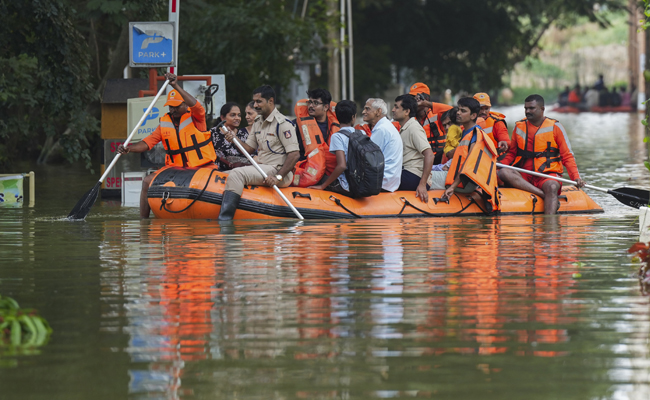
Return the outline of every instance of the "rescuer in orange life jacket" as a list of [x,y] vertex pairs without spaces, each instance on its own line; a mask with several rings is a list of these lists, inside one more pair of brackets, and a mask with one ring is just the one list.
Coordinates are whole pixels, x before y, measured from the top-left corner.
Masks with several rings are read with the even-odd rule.
[[[562,177],[565,165],[571,179],[577,182],[577,187],[583,187],[586,183],[580,176],[566,131],[558,121],[544,116],[544,100],[542,96],[534,94],[527,97],[524,104],[526,119],[517,122],[514,129],[509,150],[502,163],[553,176]],[[555,214],[559,206],[558,197],[561,191],[562,184],[554,179],[537,177],[506,168],[501,168],[498,172],[498,176],[507,186],[516,188],[530,192],[544,199],[545,207],[545,214]]]
[[[176,75],[167,72],[165,76],[174,90],[169,92],[165,106],[169,106],[169,113],[164,115],[155,131],[141,141],[127,146],[119,145],[117,151],[122,155],[130,152],[141,153],[149,150],[162,140],[166,153],[165,164],[181,167],[197,167],[214,163],[216,159],[216,154],[212,143],[211,134],[207,131],[204,107],[191,95],[182,89],[178,84]],[[155,175],[151,174],[143,179],[142,189],[140,199],[140,218],[149,218],[150,210],[147,198],[149,186]]]
[[443,113],[452,108],[452,107],[446,104],[438,103],[430,101],[430,89],[426,84],[419,82],[412,85],[409,90],[409,94],[415,96],[418,106],[416,118],[425,131],[429,143],[434,155],[434,165],[440,164],[447,161],[444,155],[444,149],[446,141],[446,132],[442,126],[440,120]]
[[491,139],[477,124],[477,120],[480,109],[480,104],[475,98],[465,97],[458,100],[457,123],[464,127],[459,144],[454,151],[453,158],[446,177],[445,184],[447,188],[441,198],[449,198],[455,193],[472,193],[480,188],[489,212],[495,211],[499,209],[496,168],[497,151]]
[[331,100],[331,94],[325,89],[319,88],[307,91],[308,99],[299,100],[294,107],[296,131],[300,148],[300,158],[295,170],[293,185],[303,187],[317,185],[324,177],[332,174],[337,165],[336,156],[328,151],[332,135],[341,128],[334,111],[335,105]]
[[[297,117],[295,124],[298,130],[309,121],[314,121],[321,133],[321,137],[324,143],[329,143],[331,139],[331,135],[339,130],[340,126],[336,118],[334,110],[335,103],[332,103],[332,98],[330,92],[324,89],[318,88],[307,91],[308,98],[305,104],[296,104],[295,111],[299,108],[306,106],[306,110],[308,114],[307,118]],[[300,149],[301,160],[306,158],[305,150],[304,135],[298,135]],[[337,161],[333,158],[331,168],[332,171]]]
[[488,136],[489,136],[500,153],[504,153],[508,151],[510,139],[507,126],[505,120],[505,115],[491,111],[491,103],[489,95],[486,93],[477,93],[472,97],[478,101],[481,107],[480,108],[479,117],[478,124]]

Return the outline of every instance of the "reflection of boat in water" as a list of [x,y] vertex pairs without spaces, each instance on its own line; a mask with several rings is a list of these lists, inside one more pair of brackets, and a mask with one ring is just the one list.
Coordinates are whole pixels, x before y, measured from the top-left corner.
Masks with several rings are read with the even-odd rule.
[[[384,193],[369,198],[353,199],[332,192],[293,187],[289,187],[281,190],[306,219],[334,219],[364,217],[372,218],[393,217],[439,217],[461,215],[488,215],[484,201],[478,196],[456,194],[447,202],[437,201],[443,194],[442,190],[429,191],[430,200],[426,205],[417,199],[413,191],[404,192]],[[218,216],[227,175],[210,166],[196,169],[167,167],[157,171],[148,193],[148,201],[157,218],[168,219],[214,219]],[[295,218],[293,212],[272,189],[267,187],[250,186],[244,190],[235,219]],[[533,194],[516,189],[500,188],[501,215],[543,213],[544,201]],[[574,187],[564,186],[560,202],[559,213],[600,213],[604,211],[586,193]]]
[[636,111],[630,106],[610,106],[598,107],[600,106],[593,107],[588,110],[583,110],[577,107],[569,106],[562,106],[560,107],[554,107],[551,111],[559,113],[580,113],[584,112],[603,113],[632,113]]
[[[106,221],[100,253],[103,264],[101,282],[103,326],[128,336],[129,397],[179,399],[189,397],[229,398],[235,390],[244,398],[260,398],[270,391],[281,393],[287,398],[318,398],[330,382],[353,382],[349,389],[362,393],[368,386],[365,376],[378,375],[377,365],[401,378],[405,370],[425,387],[431,380],[432,358],[463,356],[475,370],[477,357],[481,357],[480,372],[496,374],[506,356],[537,363],[543,374],[556,373],[557,364],[593,343],[584,337],[590,322],[583,317],[594,286],[576,276],[585,271],[578,261],[591,259],[595,219],[589,216],[562,216],[550,219],[523,215],[511,217],[422,220],[376,219],[311,223],[287,220],[241,221],[226,235],[220,226],[210,221],[151,220],[147,222],[115,220]],[[319,386],[295,385],[295,374],[285,373],[288,364],[311,371],[319,368]],[[557,362],[543,363],[531,357],[563,358]],[[354,361],[356,368],[329,368]],[[115,323],[116,315],[125,322]]]

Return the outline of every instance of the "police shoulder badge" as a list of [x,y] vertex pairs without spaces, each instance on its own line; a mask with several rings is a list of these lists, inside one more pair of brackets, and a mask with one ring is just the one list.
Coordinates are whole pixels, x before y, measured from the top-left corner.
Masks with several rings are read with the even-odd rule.
[[290,130],[286,130],[288,131],[284,131],[283,133],[286,139],[287,137],[287,139],[291,138],[292,135]]

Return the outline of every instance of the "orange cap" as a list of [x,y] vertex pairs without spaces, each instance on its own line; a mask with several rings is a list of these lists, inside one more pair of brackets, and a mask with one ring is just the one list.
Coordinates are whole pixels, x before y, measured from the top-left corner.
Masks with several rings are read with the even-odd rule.
[[163,105],[166,106],[171,106],[176,107],[180,106],[183,102],[184,101],[182,97],[176,90],[171,90],[173,91],[170,91],[167,97],[167,102]]
[[477,93],[472,97],[475,99],[479,102],[481,106],[486,106],[491,107],[490,96],[486,93]]
[[425,93],[430,96],[430,91],[429,87],[425,84],[420,82],[417,83],[413,84],[410,88],[409,94],[414,96],[420,93]]

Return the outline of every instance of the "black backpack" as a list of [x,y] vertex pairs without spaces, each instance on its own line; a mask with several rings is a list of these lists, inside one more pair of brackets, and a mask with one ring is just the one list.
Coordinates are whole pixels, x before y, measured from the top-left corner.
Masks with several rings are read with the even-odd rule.
[[356,130],[352,133],[342,130],[338,132],[348,137],[349,141],[347,159],[347,167],[345,175],[349,185],[349,191],[352,198],[366,197],[379,194],[381,192],[384,173],[384,156],[379,146],[370,140],[370,138],[360,131]]

